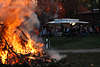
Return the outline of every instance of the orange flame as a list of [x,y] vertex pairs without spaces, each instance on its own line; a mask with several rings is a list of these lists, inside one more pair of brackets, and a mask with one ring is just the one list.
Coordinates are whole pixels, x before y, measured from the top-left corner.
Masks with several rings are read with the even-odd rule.
[[[32,56],[34,55],[38,55],[36,54],[40,53],[42,57],[42,54],[41,53],[43,49],[42,50],[43,44],[39,43],[35,42],[37,41],[32,40],[30,36],[27,32],[23,34],[25,34],[26,35],[22,37],[21,34],[22,34],[22,30],[19,30],[18,28],[25,20],[24,16],[25,17],[26,16],[30,16],[33,12],[34,11],[30,8],[34,8],[29,4],[34,3],[35,3],[35,0],[14,0],[16,1],[10,0],[0,0],[0,19],[2,19],[2,21],[0,21],[0,23],[3,22],[4,26],[2,27],[0,27],[1,28],[3,29],[1,30],[0,31],[1,32],[0,35],[2,43],[0,43],[0,58],[3,64],[13,64],[18,63],[18,60],[21,60],[16,56],[19,56],[28,54],[30,55],[26,58],[30,57],[28,58],[32,59],[36,59]],[[33,5],[34,7],[34,4]],[[24,38],[25,37],[27,38]]]

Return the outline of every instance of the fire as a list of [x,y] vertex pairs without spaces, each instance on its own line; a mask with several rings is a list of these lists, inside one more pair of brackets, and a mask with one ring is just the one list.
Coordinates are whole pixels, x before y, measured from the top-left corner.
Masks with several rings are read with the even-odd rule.
[[2,59],[2,63],[5,64],[6,63],[7,55],[8,51],[2,51],[2,53],[0,53],[1,59]]
[[[3,25],[0,30],[0,56],[1,62],[4,64],[14,64],[19,63],[19,64],[24,62],[27,60],[24,60],[25,59],[29,60],[32,59],[36,59],[36,58],[32,56],[40,54],[41,57],[42,55],[43,48],[43,44],[42,43],[38,43],[34,40],[33,40],[28,32],[24,32],[23,30],[19,28],[21,24],[25,22],[25,17],[31,16],[30,15],[33,13],[34,9],[33,11],[33,6],[37,5],[36,4],[35,0],[0,0],[0,24],[2,21]],[[22,60],[24,61],[20,62],[18,61],[23,59],[21,58],[25,58]],[[22,57],[23,55],[24,57]]]

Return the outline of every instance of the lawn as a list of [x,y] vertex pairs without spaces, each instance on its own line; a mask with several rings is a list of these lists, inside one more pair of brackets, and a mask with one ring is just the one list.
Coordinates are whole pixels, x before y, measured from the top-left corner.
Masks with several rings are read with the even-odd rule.
[[83,37],[76,37],[78,36],[70,37],[49,37],[50,43],[50,47],[56,49],[87,49],[100,48],[100,35],[98,35],[94,34],[96,35],[91,35]]

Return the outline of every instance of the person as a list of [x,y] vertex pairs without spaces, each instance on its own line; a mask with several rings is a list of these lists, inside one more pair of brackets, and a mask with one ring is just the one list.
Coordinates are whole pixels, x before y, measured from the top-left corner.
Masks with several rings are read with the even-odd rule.
[[45,27],[42,31],[42,35],[45,36],[47,35],[47,29]]
[[93,32],[93,28],[91,27],[89,27],[89,33],[92,34]]
[[70,33],[70,28],[66,27],[65,30],[65,34],[63,35],[68,36]]
[[96,28],[96,32],[99,33],[100,31],[98,25]]

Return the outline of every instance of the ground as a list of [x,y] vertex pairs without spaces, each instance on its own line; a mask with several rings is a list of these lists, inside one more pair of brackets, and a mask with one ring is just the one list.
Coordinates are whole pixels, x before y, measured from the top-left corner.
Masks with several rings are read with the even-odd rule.
[[68,64],[70,64],[70,66],[69,67],[100,67],[100,60],[99,56],[100,58],[100,53],[66,53],[67,57],[65,58],[64,58],[63,62],[64,62],[62,66],[65,65],[64,67],[68,67]]
[[[62,64],[58,66],[61,67],[100,67],[100,35],[96,34],[91,34],[93,35],[89,35],[84,37],[75,37],[77,36],[69,37],[51,37],[49,38],[50,42],[50,47],[59,52],[60,54],[68,56],[66,57],[60,61],[58,62]],[[54,67],[56,67],[55,65]]]

